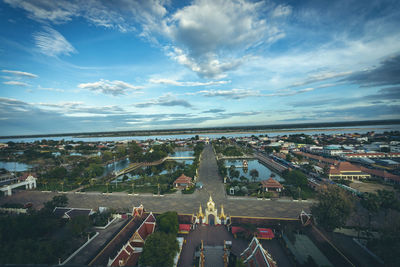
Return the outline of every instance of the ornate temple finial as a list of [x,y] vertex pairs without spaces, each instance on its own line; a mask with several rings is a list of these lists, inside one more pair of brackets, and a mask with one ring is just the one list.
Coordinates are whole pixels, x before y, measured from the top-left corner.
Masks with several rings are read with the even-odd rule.
[[210,195],[209,202],[213,202],[211,195],[210,193]]
[[202,212],[202,208],[201,203],[199,207],[198,217],[200,217],[204,218],[204,214]]
[[226,219],[226,214],[225,216],[223,206],[221,203],[221,210],[220,219]]

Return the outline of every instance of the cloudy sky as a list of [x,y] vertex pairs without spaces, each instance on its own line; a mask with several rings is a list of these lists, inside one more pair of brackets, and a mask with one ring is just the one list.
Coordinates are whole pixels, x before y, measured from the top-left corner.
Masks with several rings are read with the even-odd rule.
[[63,0],[0,0],[0,135],[129,130],[275,124],[400,118],[400,0],[289,1],[209,0],[178,1],[158,0],[87,0],[83,1]]

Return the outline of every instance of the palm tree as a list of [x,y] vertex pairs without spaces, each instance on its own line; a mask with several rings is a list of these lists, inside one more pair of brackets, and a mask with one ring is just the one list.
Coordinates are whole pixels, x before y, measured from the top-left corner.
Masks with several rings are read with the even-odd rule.
[[259,173],[256,169],[252,169],[250,172],[250,176],[252,177],[254,183],[256,181],[256,177],[257,178],[259,177]]

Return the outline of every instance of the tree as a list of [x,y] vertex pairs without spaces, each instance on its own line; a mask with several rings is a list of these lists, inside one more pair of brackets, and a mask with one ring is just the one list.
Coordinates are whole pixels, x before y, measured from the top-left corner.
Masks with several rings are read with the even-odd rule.
[[88,216],[82,215],[72,218],[68,223],[67,226],[73,235],[78,236],[82,234],[90,225],[90,221]]
[[287,161],[291,162],[293,158],[290,154],[287,154],[286,157],[286,161]]
[[308,183],[306,175],[302,172],[298,170],[286,171],[288,170],[284,171],[282,175],[286,182],[295,186],[295,187],[299,187],[303,188],[307,186]]
[[140,257],[140,265],[145,266],[173,266],[174,257],[178,251],[179,247],[177,240],[175,235],[171,234],[167,234],[163,232],[155,232],[147,238],[143,248],[143,251]]
[[54,196],[52,200],[44,203],[44,207],[46,211],[52,212],[53,211],[55,207],[66,207],[68,204],[68,200],[67,196],[63,194],[64,195]]
[[256,169],[252,169],[250,172],[250,176],[252,177],[254,183],[256,181],[256,177],[257,178],[259,177],[259,173]]
[[380,203],[380,201],[377,195],[373,193],[365,193],[363,197],[360,202],[363,207],[368,210],[369,228],[371,224],[371,220],[372,214],[373,214],[379,211]]
[[157,220],[158,222],[158,229],[163,232],[167,234],[171,234],[175,236],[176,236],[179,228],[178,221],[178,217],[177,212],[168,211],[158,216]]
[[332,232],[335,228],[339,228],[344,226],[351,213],[354,208],[354,204],[353,200],[349,194],[343,190],[333,185],[329,185],[326,190],[322,191],[317,195],[318,203],[313,205],[311,208],[311,212],[318,223],[320,225],[325,229]]
[[269,154],[271,154],[273,152],[273,148],[269,146],[268,146],[264,148],[265,152]]
[[387,215],[387,213],[389,209],[395,209],[399,210],[399,202],[396,197],[393,191],[382,190],[379,190],[377,191],[381,209],[382,207],[385,211],[385,218]]

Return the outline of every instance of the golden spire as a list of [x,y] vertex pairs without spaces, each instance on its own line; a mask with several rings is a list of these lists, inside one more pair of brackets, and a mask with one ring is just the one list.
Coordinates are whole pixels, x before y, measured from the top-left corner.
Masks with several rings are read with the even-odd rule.
[[211,195],[210,193],[210,195],[209,202],[213,202]]
[[225,216],[223,206],[221,203],[221,208],[220,219],[226,219],[226,214]]
[[202,212],[202,208],[201,203],[199,207],[198,217],[204,218],[204,216]]

